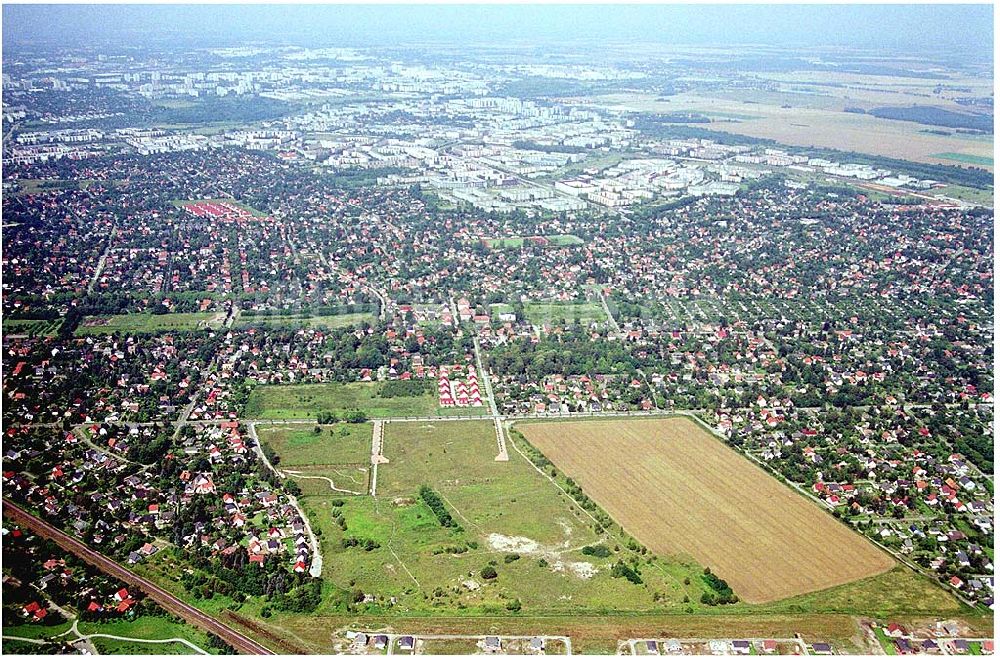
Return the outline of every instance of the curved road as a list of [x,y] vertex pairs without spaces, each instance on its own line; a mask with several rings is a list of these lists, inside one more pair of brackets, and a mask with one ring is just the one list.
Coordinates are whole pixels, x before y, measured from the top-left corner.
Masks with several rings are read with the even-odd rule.
[[143,590],[150,598],[169,612],[182,618],[189,623],[218,636],[241,653],[251,655],[273,655],[273,652],[255,641],[182,601],[165,590],[150,581],[135,574],[44,521],[4,499],[3,504],[4,514],[42,536],[49,538],[65,549],[105,572]]
[[157,639],[150,639],[123,637],[115,635],[99,633],[82,635],[76,641],[99,638],[148,644],[162,644],[175,643],[184,645],[191,649],[196,653],[200,655],[209,655],[209,653],[194,644],[188,640],[181,638]]

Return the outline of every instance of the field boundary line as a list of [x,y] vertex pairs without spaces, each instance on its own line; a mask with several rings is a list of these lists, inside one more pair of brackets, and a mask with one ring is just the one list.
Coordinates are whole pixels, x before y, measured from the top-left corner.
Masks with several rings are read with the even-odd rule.
[[471,526],[480,531],[483,529],[477,524],[468,519],[447,497],[444,493],[439,490],[438,492],[443,500],[456,512],[461,519]]
[[410,578],[414,581],[418,588],[423,589],[423,587],[396,552],[393,547],[391,538],[395,536],[395,526],[394,524],[392,535],[387,543],[387,547],[390,552]]
[[[577,432],[552,424],[526,430],[527,442],[538,449],[602,508],[627,534],[643,545],[649,544],[656,555],[689,554],[702,566],[712,566],[746,603],[759,604],[840,585],[887,572],[899,563],[894,557],[861,541],[851,527],[838,525],[829,512],[815,502],[797,504],[799,489],[786,490],[789,485],[705,428],[705,422],[686,414],[694,422],[668,423],[653,420],[627,425],[595,421],[579,425]],[[697,524],[696,512],[731,518],[736,529],[755,530],[789,543],[788,558],[769,560],[768,543],[752,539],[752,535],[739,535],[736,540],[721,529],[711,530]],[[821,530],[858,554],[856,558],[814,544],[808,535],[791,529],[775,516],[761,520],[759,509],[767,496],[783,503],[785,520],[791,525],[812,524],[808,529]],[[797,558],[825,561],[824,571],[816,575],[803,571],[794,575],[784,567],[793,565]],[[675,479],[690,472],[692,479],[668,490],[657,487],[658,479]],[[664,531],[675,527],[693,538],[677,544]],[[751,575],[743,569],[748,558],[761,562],[760,574]],[[716,491],[712,475],[722,469],[731,474]],[[768,587],[760,577],[780,575],[784,577]],[[756,491],[756,499],[740,497],[750,490]],[[706,488],[704,498],[698,493],[697,486]],[[648,463],[635,457],[648,454]],[[719,461],[707,466],[705,460]]]
[[[516,440],[512,439],[511,443],[514,447],[518,454],[520,454],[528,464],[547,479],[569,499],[573,504],[577,508],[585,514],[596,524],[603,529],[603,525],[588,511],[581,506],[558,482],[543,470],[533,463],[521,450],[517,445]],[[606,530],[602,536],[601,534],[602,539],[610,537]]]
[[[852,524],[831,514],[834,510],[831,506],[815,497],[799,485],[791,481],[783,475],[774,471],[766,464],[743,450],[738,450],[727,442],[718,432],[705,422],[696,416],[689,413],[682,413],[706,430],[718,441],[738,454],[745,457],[760,468],[771,477],[782,483],[803,497],[832,518],[855,534],[868,541],[898,563],[929,579],[946,591],[956,596],[959,601],[973,608],[975,604],[967,600],[953,589],[947,589],[937,576],[930,574],[914,563],[912,563],[875,539],[863,533]],[[878,575],[885,573],[893,569],[889,568]]]

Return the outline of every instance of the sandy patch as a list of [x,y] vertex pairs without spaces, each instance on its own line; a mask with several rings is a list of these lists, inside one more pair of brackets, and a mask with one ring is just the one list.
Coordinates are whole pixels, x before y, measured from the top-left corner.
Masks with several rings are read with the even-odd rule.
[[589,579],[595,576],[599,571],[594,565],[588,562],[567,562],[557,561],[552,564],[553,570],[559,572],[569,572],[582,579]]
[[526,537],[514,537],[493,533],[488,536],[488,542],[493,550],[505,552],[514,552],[528,554],[535,554],[541,552],[541,547],[538,542]]

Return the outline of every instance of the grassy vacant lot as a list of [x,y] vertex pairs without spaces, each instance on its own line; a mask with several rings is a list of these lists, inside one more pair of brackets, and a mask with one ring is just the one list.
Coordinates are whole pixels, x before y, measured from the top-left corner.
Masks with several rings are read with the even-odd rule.
[[[309,496],[302,499],[314,528],[322,531],[325,577],[343,589],[355,588],[378,597],[380,604],[395,596],[393,613],[504,614],[510,611],[537,612],[648,610],[664,607],[680,608],[685,595],[696,603],[700,597],[699,567],[688,561],[660,559],[642,564],[642,585],[612,575],[610,566],[619,559],[638,555],[609,541],[609,556],[597,557],[580,552],[583,547],[606,541],[591,528],[593,521],[545,475],[518,454],[508,462],[494,461],[497,451],[491,423],[472,421],[439,423],[391,423],[386,426],[384,452],[390,463],[378,466],[377,497]],[[457,526],[446,527],[417,492],[425,484],[434,490]],[[343,539],[373,540],[377,548],[344,547]],[[480,572],[491,566],[497,577],[486,577]]]
[[[208,652],[208,636],[200,630],[167,616],[141,616],[132,621],[125,620],[102,623],[92,622],[81,622],[78,627],[82,635],[103,634],[147,640],[185,639]],[[122,641],[103,638],[97,638],[93,640],[99,651],[108,653],[149,654],[189,654],[193,652],[188,646],[178,643],[160,644]]]
[[953,616],[967,610],[959,602],[929,579],[897,563],[894,568],[887,572],[835,587],[785,599],[769,605],[755,607],[755,611],[817,611],[841,613],[861,613],[882,618],[910,613],[932,613],[938,616]]
[[[262,442],[269,444],[281,458],[280,467],[357,464],[370,462],[372,431],[372,423],[354,424],[341,423],[319,427],[312,424],[294,424],[257,427],[258,436]],[[320,428],[320,434],[315,433],[315,428]]]
[[378,396],[380,384],[375,382],[356,382],[347,384],[333,383],[298,385],[277,385],[259,386],[251,393],[244,416],[250,418],[283,419],[296,419],[315,418],[319,412],[332,412],[344,414],[352,410],[361,410],[370,418],[447,415],[478,415],[486,413],[485,407],[443,409],[439,407],[436,393],[431,392],[418,396],[401,396],[386,398]]
[[[511,238],[488,239],[484,239],[487,245],[491,248],[496,249],[500,248],[509,249],[514,249],[521,248],[530,237],[509,237]],[[562,234],[560,235],[546,235],[545,238],[549,241],[548,245],[553,246],[560,247],[580,245],[584,243],[583,239],[571,234]]]
[[62,323],[62,319],[48,320],[22,319],[3,319],[2,323],[3,335],[52,336],[56,335]]
[[294,477],[305,495],[332,495],[332,488],[364,493],[367,488],[371,452],[372,424],[340,424],[320,427],[320,433],[315,433],[316,425],[297,424],[266,427],[258,426],[257,431],[259,439],[273,448],[280,458],[279,468]]
[[577,163],[569,163],[540,178],[540,180],[552,182],[589,171],[600,171],[617,165],[627,158],[626,154],[616,151],[605,153],[592,150],[584,161]]
[[157,643],[153,642],[138,642],[118,640],[106,638],[92,638],[92,642],[101,655],[190,655],[194,653],[190,647],[178,642]]
[[933,154],[934,157],[958,162],[965,164],[969,164],[973,165],[991,167],[993,166],[993,158],[984,156],[979,156],[961,153],[951,152],[945,152],[943,153]]
[[571,477],[635,537],[660,554],[689,554],[727,580],[740,597],[749,603],[762,603],[835,586],[887,571],[896,563],[861,537],[685,418],[652,420],[583,422],[568,424],[526,424],[521,428],[528,440]]
[[952,185],[942,187],[933,189],[930,194],[940,194],[959,199],[970,203],[982,205],[990,207],[994,207],[994,192],[992,188],[988,190],[981,190],[974,188],[964,186]]
[[10,636],[34,639],[45,639],[63,634],[71,627],[71,622],[66,622],[55,625],[23,624],[17,625],[3,625],[3,635]]
[[[768,603],[711,607],[699,604],[701,567],[680,558],[640,556],[621,546],[620,538],[602,539],[589,525],[591,521],[548,477],[552,471],[539,472],[512,447],[510,462],[494,462],[496,451],[491,424],[480,421],[387,424],[384,451],[390,462],[379,467],[378,494],[375,498],[309,490],[300,500],[324,548],[324,601],[316,612],[304,614],[276,612],[268,619],[258,618],[264,599],[250,599],[237,614],[253,623],[252,636],[274,635],[268,645],[285,652],[331,653],[333,638],[348,628],[419,634],[551,634],[571,636],[576,653],[614,653],[617,640],[633,637],[790,637],[799,632],[807,642],[826,641],[848,650],[862,651],[855,616],[882,616],[910,626],[915,619],[955,618],[972,625],[976,635],[992,636],[992,618],[967,610],[927,580],[902,567],[848,584]],[[319,439],[309,437],[315,424],[257,428],[262,440],[281,448],[282,466],[319,470],[318,460],[353,460],[362,452],[361,425],[353,425],[342,443],[328,445],[329,431],[341,425],[324,426]],[[135,569],[178,594],[184,591],[167,575],[176,577],[178,566],[162,566],[160,554]],[[416,492],[422,484],[434,488],[461,529],[445,528]],[[350,614],[337,607],[331,597],[338,588],[374,595],[378,601]],[[644,584],[636,585],[610,575],[610,563],[637,556]],[[195,600],[196,605],[243,630],[240,623],[223,610],[233,602],[217,594],[211,601]],[[603,559],[579,552],[580,547],[604,542],[613,554]],[[379,547],[344,547],[343,539],[373,540]],[[498,577],[487,581],[479,572],[492,561]],[[589,578],[579,572],[585,562],[599,571]],[[480,585],[474,591],[461,584],[471,579]],[[522,607],[516,613],[507,609],[515,602]]]
[[236,327],[242,328],[251,326],[277,328],[297,328],[302,327],[331,329],[356,325],[365,321],[374,322],[375,316],[370,313],[355,313],[301,317],[302,316],[257,315],[241,313],[235,323]]
[[577,236],[570,234],[566,234],[562,235],[546,235],[552,245],[563,246],[582,245],[585,241]]
[[114,181],[100,181],[92,179],[18,179],[19,193],[28,194],[35,194],[57,190],[78,189],[86,189],[92,185],[99,183],[105,185],[114,184]]
[[601,305],[596,302],[539,302],[524,304],[525,315],[535,325],[555,322],[561,319],[571,322],[578,317],[582,322],[605,321],[607,317]]
[[148,313],[127,314],[108,316],[87,316],[76,330],[76,335],[106,334],[120,332],[133,334],[196,330],[204,328],[220,327],[226,315],[212,312],[202,313],[183,313],[156,315]]

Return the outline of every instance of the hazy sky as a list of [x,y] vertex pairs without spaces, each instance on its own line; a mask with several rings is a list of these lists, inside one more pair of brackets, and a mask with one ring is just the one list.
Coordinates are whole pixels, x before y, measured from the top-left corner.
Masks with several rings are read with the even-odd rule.
[[340,46],[391,45],[419,42],[466,43],[541,43],[583,41],[654,42],[674,44],[716,44],[831,45],[895,51],[967,53],[970,58],[992,60],[993,5],[631,5],[240,5],[3,5],[3,42],[7,44],[38,42],[143,44],[163,39],[223,45],[256,40],[311,45]]

